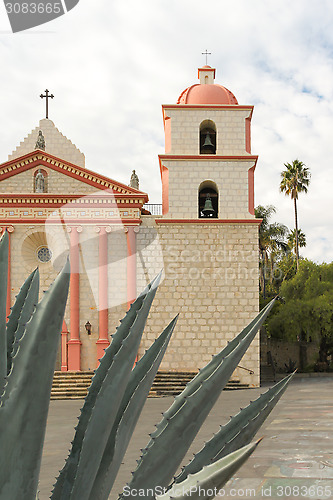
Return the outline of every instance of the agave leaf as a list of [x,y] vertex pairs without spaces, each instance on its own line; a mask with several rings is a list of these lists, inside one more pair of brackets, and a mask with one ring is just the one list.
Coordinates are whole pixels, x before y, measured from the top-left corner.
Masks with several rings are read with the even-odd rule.
[[170,500],[174,498],[178,500],[185,500],[189,497],[193,500],[207,500],[216,496],[216,491],[218,492],[222,487],[248,458],[253,452],[261,440],[259,440],[240,449],[224,457],[212,464],[204,467],[194,475],[189,475],[185,481],[175,485],[163,495],[157,496],[157,500]]
[[[228,342],[226,346],[220,354],[225,357],[234,351],[235,347],[237,347],[241,339],[246,337],[247,334],[257,325],[259,320],[260,321],[263,317],[262,324],[271,310],[275,302],[276,298],[268,303],[250,323],[244,328],[240,334],[235,337],[229,342]],[[260,329],[261,323],[259,327]]]
[[77,498],[81,500],[88,499],[114,422],[126,388],[149,311],[161,277],[161,272],[134,302],[114,334],[112,344],[107,348],[93,379],[81,413],[70,453],[55,485],[51,498],[53,500],[67,500]]
[[[176,397],[170,408],[164,413],[162,421],[158,425],[142,455],[137,467],[129,484],[129,488],[134,490],[141,489],[148,491],[158,486],[167,487],[170,483],[174,475],[199,429],[215,403],[230,377],[263,323],[274,303],[274,298],[267,307],[258,314],[254,321],[250,323],[251,327],[247,327],[203,368],[188,384],[182,393]],[[127,496],[128,500],[133,497]],[[148,499],[152,495],[147,495]]]
[[226,425],[222,426],[217,434],[210,440],[205,445],[175,479],[173,483],[181,483],[187,478],[189,474],[193,474],[201,470],[204,465],[214,462],[243,446],[247,445],[252,439],[277,403],[285,391],[290,381],[294,374],[291,374],[279,382],[243,409],[229,421]]
[[38,479],[52,383],[53,372],[66,303],[69,283],[69,264],[67,263],[50,288],[44,295],[26,326],[25,332],[19,341],[19,345],[16,353],[12,360],[12,368],[6,382],[4,397],[1,401],[0,410],[1,447],[0,462],[0,500],[16,499],[35,500],[37,491]]
[[6,355],[7,351],[6,328],[6,316],[7,294],[8,268],[8,259],[9,237],[7,231],[5,231],[0,240],[0,275],[1,279],[0,294],[0,394],[1,394],[7,372],[7,357]]
[[15,348],[14,343],[18,343],[24,332],[26,324],[29,320],[38,301],[39,285],[39,273],[38,269],[35,269],[22,286],[16,298],[15,304],[13,306],[7,324],[7,375],[10,371],[12,362],[12,358],[15,354]]
[[90,496],[90,500],[107,500],[133,432],[145,402],[154,379],[167,347],[178,318],[177,315],[164,330],[136,365],[132,372],[120,407],[107,444]]

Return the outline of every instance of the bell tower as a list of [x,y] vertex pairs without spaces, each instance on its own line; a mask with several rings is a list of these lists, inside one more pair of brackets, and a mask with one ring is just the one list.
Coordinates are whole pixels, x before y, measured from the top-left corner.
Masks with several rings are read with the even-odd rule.
[[[258,228],[260,221],[254,217],[254,172],[258,156],[251,155],[251,139],[250,135],[253,106],[239,104],[234,94],[224,87],[215,83],[215,69],[207,65],[198,69],[199,83],[186,88],[180,95],[176,104],[163,105],[163,115],[165,134],[165,153],[159,156],[162,185],[163,215],[142,221],[142,231],[149,232],[150,223],[156,228],[163,251],[164,265],[164,279],[159,290],[157,319],[149,323],[147,333],[158,331],[160,318],[170,318],[180,312],[177,326],[160,369],[179,371],[195,371],[207,362],[256,316],[259,306],[258,261]],[[259,385],[259,341],[256,337],[232,378],[253,386]]]
[[251,155],[251,122],[253,106],[239,104],[233,93],[226,88],[215,83],[215,69],[207,65],[198,69],[199,83],[186,88],[179,97],[176,105],[162,105],[165,134],[165,154],[159,156],[162,181],[163,216],[172,219],[192,219],[205,218],[225,220],[254,219],[254,171],[258,157]]

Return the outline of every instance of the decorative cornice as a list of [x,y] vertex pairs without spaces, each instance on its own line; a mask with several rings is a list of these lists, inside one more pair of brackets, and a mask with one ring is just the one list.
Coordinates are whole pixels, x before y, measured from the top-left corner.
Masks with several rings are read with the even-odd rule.
[[144,200],[137,197],[137,195],[113,195],[103,193],[84,196],[77,195],[69,196],[39,195],[16,195],[8,196],[0,195],[0,219],[10,222],[28,223],[37,221],[42,222],[60,222],[58,220],[76,222],[81,221],[88,222],[93,221],[96,223],[106,223],[106,221],[122,221],[134,220],[138,224],[141,219],[141,208]]
[[166,105],[162,105],[162,109],[197,109],[215,109],[222,110],[220,109],[229,110],[253,110],[255,106],[251,105],[237,105],[233,104],[229,105],[199,104],[168,104]]
[[255,224],[260,225],[263,219],[217,219],[213,218],[209,219],[210,218],[190,219],[172,219],[156,218],[155,220],[156,224],[204,224],[202,225],[209,224]]
[[95,224],[103,225],[107,224],[129,226],[137,226],[141,225],[142,221],[141,219],[131,217],[125,218],[120,218],[114,219],[110,218],[77,218],[73,217],[72,219],[66,217],[66,221],[53,220],[45,217],[40,217],[32,218],[32,216],[26,218],[24,217],[10,217],[10,221],[8,221],[8,217],[3,215],[0,211],[0,225],[4,226],[10,222],[10,224],[23,224],[44,225],[45,223],[50,224],[63,224],[67,225],[68,224],[73,225],[77,224],[90,225],[97,225]]
[[46,194],[24,194],[10,195],[0,194],[0,207],[36,207],[36,205],[42,207],[51,207],[58,208],[69,204],[83,207],[87,206],[92,207],[100,207],[101,205],[105,206],[121,208],[140,208],[145,202],[144,196],[141,197],[133,194],[127,194],[123,195],[107,191],[104,193],[95,193],[82,196],[83,195],[68,195]]
[[195,155],[183,155],[175,154],[177,155],[167,154],[158,155],[160,162],[164,160],[173,161],[187,161],[191,160],[200,161],[248,161],[257,163],[258,157],[257,155],[248,155],[250,154],[242,155],[225,156],[215,155],[209,155],[205,154]]

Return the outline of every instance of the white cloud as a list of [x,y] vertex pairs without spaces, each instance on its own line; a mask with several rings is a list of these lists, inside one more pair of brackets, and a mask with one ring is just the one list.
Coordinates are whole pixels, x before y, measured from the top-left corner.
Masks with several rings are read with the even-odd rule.
[[44,115],[44,104],[38,95],[47,88],[56,95],[50,106],[50,117],[59,129],[86,154],[86,167],[127,183],[133,168],[140,174],[141,188],[148,191],[152,203],[160,200],[160,179],[157,155],[163,152],[164,136],[161,111],[161,103],[173,103],[184,88],[197,81],[196,68],[205,61],[201,53],[207,48],[212,54],[208,62],[217,68],[217,80],[232,90],[240,103],[255,105],[252,134],[253,153],[260,155],[256,175],[256,204],[273,203],[277,208],[276,220],[293,227],[293,203],[279,192],[280,173],[284,164],[298,157],[311,168],[312,180],[308,194],[299,196],[300,225],[307,236],[308,245],[301,253],[318,261],[333,260],[332,210],[333,104],[333,5],[331,1],[290,0],[235,0],[231,3],[224,0],[213,0],[205,4],[191,0],[141,0],[102,0],[95,2],[82,0],[72,11],[51,23],[27,32],[11,34],[5,11],[0,9],[0,57],[2,72],[0,87],[0,100],[2,123],[0,138],[0,161],[5,161],[8,155]]

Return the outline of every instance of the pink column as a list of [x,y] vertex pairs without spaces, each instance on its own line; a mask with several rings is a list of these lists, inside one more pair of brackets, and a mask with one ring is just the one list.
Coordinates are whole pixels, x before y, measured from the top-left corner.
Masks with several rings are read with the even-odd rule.
[[97,367],[100,359],[104,356],[104,351],[110,344],[108,337],[108,245],[107,232],[105,227],[100,227],[99,230],[99,338],[97,342]]
[[136,297],[136,231],[134,231],[139,229],[132,226],[128,226],[126,235],[127,237],[127,306],[129,310],[130,306],[134,301]]
[[[128,310],[136,298],[136,261],[136,233],[139,229],[137,227],[129,226],[128,225],[126,234],[127,238],[127,308]],[[138,354],[135,360],[135,364],[138,360]]]
[[61,335],[61,371],[68,371],[68,356],[67,349],[68,331],[67,326],[65,321],[64,319],[63,323]]
[[70,289],[70,339],[68,342],[68,370],[73,371],[80,371],[80,364],[81,344],[79,336],[80,325],[79,320],[79,236],[77,227],[69,227],[70,235],[70,262],[71,266]]
[[11,235],[14,231],[14,227],[12,226],[8,226],[7,228],[9,244],[8,253],[8,267],[7,288],[7,298],[6,311],[6,315],[7,319],[10,314],[11,310]]

